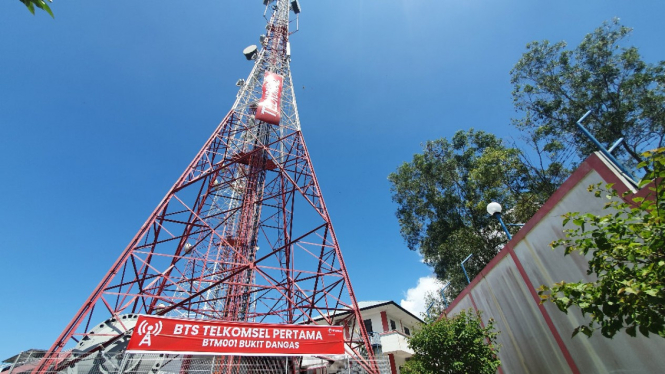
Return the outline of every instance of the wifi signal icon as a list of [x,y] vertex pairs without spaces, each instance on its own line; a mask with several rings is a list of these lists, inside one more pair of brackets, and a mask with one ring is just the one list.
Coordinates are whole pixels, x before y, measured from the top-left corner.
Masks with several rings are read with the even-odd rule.
[[149,334],[153,336],[156,336],[160,334],[162,330],[162,322],[160,321],[157,322],[153,325],[148,323],[145,320],[139,325],[138,332],[140,335],[144,335]]

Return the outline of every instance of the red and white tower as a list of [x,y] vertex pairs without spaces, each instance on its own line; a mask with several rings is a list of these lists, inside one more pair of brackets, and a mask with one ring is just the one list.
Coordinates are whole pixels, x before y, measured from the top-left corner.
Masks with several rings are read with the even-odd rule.
[[[300,11],[297,1],[286,0],[266,1],[267,10],[271,13],[260,47],[246,49],[246,57],[254,59],[254,65],[247,79],[239,82],[240,88],[232,108],[148,219],[57,339],[36,370],[43,371],[54,368],[65,350],[86,344],[87,352],[104,349],[115,341],[125,339],[130,323],[123,327],[123,316],[142,314],[217,320],[296,324],[325,320],[331,324],[343,324],[347,333],[345,340],[346,351],[369,373],[379,373],[373,362],[373,354],[329,215],[302,135],[290,70],[289,18]],[[105,328],[103,340],[92,332],[103,321],[118,321],[113,328]]]

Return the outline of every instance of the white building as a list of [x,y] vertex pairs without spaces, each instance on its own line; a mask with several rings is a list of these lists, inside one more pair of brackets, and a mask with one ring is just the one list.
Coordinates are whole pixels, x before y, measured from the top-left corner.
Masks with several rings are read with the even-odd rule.
[[369,301],[358,303],[363,320],[367,331],[370,337],[376,355],[387,355],[390,362],[391,374],[400,374],[400,367],[404,364],[406,359],[412,356],[414,352],[408,347],[408,340],[414,329],[418,327],[423,321],[393,301]]
[[[400,374],[400,368],[414,352],[408,346],[408,339],[413,332],[423,321],[393,301],[363,301],[358,303],[363,322],[368,333],[375,356],[379,359],[383,358],[390,363],[382,370],[382,374]],[[327,366],[327,370],[313,371],[319,373],[345,373],[343,360],[338,361],[331,365],[316,362],[311,359],[303,362],[304,366],[323,368]]]

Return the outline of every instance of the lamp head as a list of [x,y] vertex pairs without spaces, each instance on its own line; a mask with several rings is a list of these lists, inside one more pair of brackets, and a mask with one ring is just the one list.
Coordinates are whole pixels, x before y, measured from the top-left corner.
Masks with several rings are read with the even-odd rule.
[[500,204],[496,202],[492,202],[487,205],[487,212],[492,216],[493,216],[498,213],[499,215],[501,212],[502,208]]

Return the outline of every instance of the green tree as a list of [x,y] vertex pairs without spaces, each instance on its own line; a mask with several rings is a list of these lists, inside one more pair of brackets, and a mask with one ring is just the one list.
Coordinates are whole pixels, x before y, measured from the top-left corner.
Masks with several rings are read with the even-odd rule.
[[393,201],[398,204],[397,215],[402,233],[410,250],[420,250],[426,264],[431,265],[440,280],[449,280],[452,284],[445,290],[448,297],[453,298],[468,284],[460,264],[470,253],[474,255],[465,265],[470,278],[476,275],[498,252],[506,241],[498,222],[487,214],[486,207],[489,202],[498,200],[504,207],[504,219],[508,222],[524,222],[531,217],[552,191],[538,191],[532,184],[527,166],[521,161],[519,151],[514,148],[506,147],[501,140],[491,134],[472,130],[458,131],[450,141],[444,138],[426,142],[422,154],[416,154],[411,162],[402,164],[389,178]]
[[651,152],[644,153],[645,160],[638,166],[650,170],[638,185],[651,191],[647,197],[634,197],[627,200],[619,199],[617,193],[610,184],[604,189],[597,185],[588,187],[596,197],[609,200],[604,207],[607,211],[606,215],[586,214],[574,212],[564,215],[564,227],[569,221],[574,225],[572,229],[565,230],[566,238],[552,242],[552,248],[565,247],[565,255],[575,252],[590,256],[588,274],[595,275],[596,281],[569,283],[563,281],[550,287],[541,286],[539,293],[544,302],[549,300],[555,303],[559,309],[565,312],[574,305],[591,318],[589,323],[574,328],[573,336],[580,332],[590,337],[599,326],[602,335],[610,338],[623,329],[631,336],[636,336],[636,330],[647,337],[651,333],[665,337],[665,188],[662,183],[665,176],[665,147]]
[[[35,8],[41,9],[45,11],[51,15],[53,17],[55,16],[54,15],[45,0],[20,0],[28,9],[32,14],[35,14]],[[47,1],[52,2],[52,0]]]
[[463,311],[451,318],[443,318],[430,324],[425,325],[414,333],[409,342],[409,347],[414,350],[414,354],[400,370],[405,374],[419,374],[440,373],[453,374],[457,373],[494,374],[500,365],[500,361],[497,355],[499,347],[495,341],[499,333],[494,330],[494,322],[491,318],[485,327],[482,327],[481,312]]
[[[529,142],[536,145],[538,151],[555,157],[571,151],[582,159],[597,149],[576,127],[575,122],[590,109],[591,114],[584,124],[601,143],[608,147],[620,138],[625,140],[614,153],[632,166],[642,161],[640,153],[648,149],[663,146],[665,132],[665,60],[654,65],[643,62],[636,47],[622,47],[621,43],[630,35],[631,29],[623,26],[616,19],[611,22],[606,22],[592,33],[588,34],[574,50],[568,50],[564,41],[552,44],[547,41],[528,43],[526,52],[511,71],[511,80],[514,86],[513,97],[515,108],[524,116],[513,120],[513,124],[527,135]],[[554,159],[549,166],[554,174],[561,166],[561,160]]]

